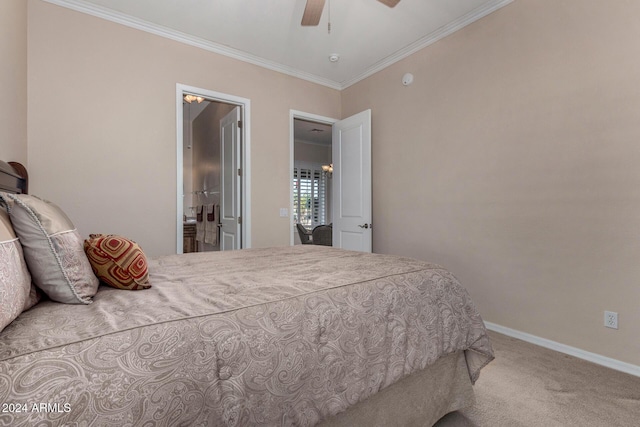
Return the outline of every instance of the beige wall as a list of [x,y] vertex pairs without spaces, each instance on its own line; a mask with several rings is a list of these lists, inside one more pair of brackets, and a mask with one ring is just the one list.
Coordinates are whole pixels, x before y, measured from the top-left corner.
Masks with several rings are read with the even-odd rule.
[[[451,269],[469,289],[485,320],[640,366],[640,44],[640,2],[585,0],[519,0],[342,92],[343,117],[371,107],[373,114],[373,243],[375,252],[403,254],[440,263]],[[619,312],[619,331],[603,328],[603,310]],[[404,88],[400,80],[406,71],[415,74],[414,84]]]
[[0,115],[0,158],[4,161],[17,161],[27,165],[27,3],[23,0],[1,0],[0,5],[0,73]]
[[28,154],[31,177],[31,192],[57,202],[75,222],[82,235],[97,232],[122,234],[136,240],[149,255],[174,254],[176,245],[176,82],[249,99],[251,103],[252,243],[254,247],[289,244],[289,218],[279,218],[279,207],[289,207],[289,110],[293,109],[331,117],[340,117],[340,95],[338,91],[205,51],[37,0],[29,0],[28,30],[29,136]]
[[326,164],[331,163],[331,146],[325,146],[318,144],[309,143],[301,140],[296,140],[294,143],[294,159],[299,161],[312,162]]
[[[0,101],[0,117],[17,127],[2,125],[0,144],[4,159],[28,160],[32,192],[57,202],[70,214],[82,233],[111,232],[134,237],[151,256],[175,251],[176,182],[175,85],[181,83],[252,99],[253,246],[287,245],[289,219],[278,217],[278,208],[289,206],[289,109],[342,118],[371,107],[373,114],[373,193],[374,251],[408,255],[440,263],[451,269],[469,289],[486,320],[640,366],[640,285],[640,153],[638,142],[640,134],[640,28],[636,24],[640,2],[604,2],[593,0],[518,0],[455,34],[341,92],[336,91],[35,0],[29,0],[28,29],[28,79],[22,78],[26,69],[26,14],[22,0],[1,0],[0,27],[13,35],[0,40],[0,53],[12,67],[0,75],[0,88],[15,99]],[[618,332],[602,327],[604,309],[621,313]],[[416,75],[413,86],[400,85],[405,71]],[[24,99],[28,80],[28,130]]]

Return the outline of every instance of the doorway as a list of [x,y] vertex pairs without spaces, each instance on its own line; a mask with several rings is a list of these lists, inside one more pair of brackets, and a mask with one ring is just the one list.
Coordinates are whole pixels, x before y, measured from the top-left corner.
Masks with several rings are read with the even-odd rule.
[[[368,252],[372,252],[371,159],[371,110],[366,110],[341,120],[290,110],[290,141],[291,199],[290,245],[295,245],[298,237],[302,240],[307,238],[308,229],[298,231],[297,222],[301,216],[296,213],[296,185],[302,185],[295,180],[296,173],[295,126],[299,119],[314,124],[325,124],[331,127],[331,163],[327,165],[331,172],[327,187],[330,194],[327,226],[331,229],[331,246],[344,249]],[[315,200],[306,205],[315,210]],[[307,172],[307,176],[314,174],[311,179],[315,180],[315,172]],[[310,131],[314,131],[313,124]]]
[[239,249],[250,247],[250,189],[249,100],[198,88],[178,84],[176,89],[177,129],[177,238],[176,253]]
[[332,125],[337,120],[329,118],[292,110],[291,115],[291,204],[290,245],[312,243],[311,233],[318,227],[316,234],[317,239],[321,236],[323,245],[332,245],[332,231],[328,227],[332,222],[332,153]]

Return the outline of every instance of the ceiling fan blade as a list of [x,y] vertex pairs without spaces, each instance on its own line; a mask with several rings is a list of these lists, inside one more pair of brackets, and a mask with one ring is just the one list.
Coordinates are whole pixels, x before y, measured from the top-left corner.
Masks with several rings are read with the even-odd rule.
[[301,24],[303,26],[316,26],[318,25],[324,8],[325,0],[307,0]]
[[387,6],[392,8],[396,6],[399,2],[401,0],[377,0],[379,1]]

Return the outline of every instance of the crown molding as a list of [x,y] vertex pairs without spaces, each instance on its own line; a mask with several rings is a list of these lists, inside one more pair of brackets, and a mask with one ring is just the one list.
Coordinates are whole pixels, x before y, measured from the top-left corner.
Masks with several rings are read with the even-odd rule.
[[46,2],[103,19],[192,46],[288,75],[337,90],[342,90],[413,54],[491,13],[513,2],[513,0],[494,0],[431,33],[373,65],[364,72],[351,79],[341,82],[336,81],[303,71],[207,40],[189,35],[185,33],[156,24],[115,11],[79,0],[41,0]]
[[361,74],[351,79],[342,82],[340,89],[344,89],[376,73],[426,47],[461,29],[466,26],[509,4],[514,0],[493,0],[459,18],[431,33],[380,61],[376,63]]
[[290,67],[235,49],[156,24],[99,6],[87,3],[80,0],[41,0],[49,3],[83,13],[132,28],[156,35],[185,44],[265,68],[338,90],[342,89],[341,83]]

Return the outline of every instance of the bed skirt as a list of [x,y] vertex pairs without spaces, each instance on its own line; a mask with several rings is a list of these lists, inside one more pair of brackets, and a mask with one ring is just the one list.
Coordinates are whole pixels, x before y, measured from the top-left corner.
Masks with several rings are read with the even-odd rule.
[[476,403],[465,360],[464,352],[458,352],[444,357],[421,371],[413,374],[388,387],[341,413],[319,424],[320,427],[384,426],[423,427],[430,427],[448,413],[471,406]]

